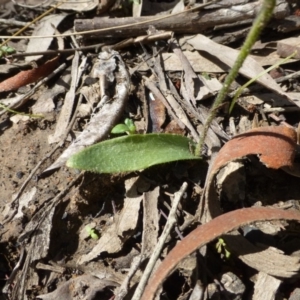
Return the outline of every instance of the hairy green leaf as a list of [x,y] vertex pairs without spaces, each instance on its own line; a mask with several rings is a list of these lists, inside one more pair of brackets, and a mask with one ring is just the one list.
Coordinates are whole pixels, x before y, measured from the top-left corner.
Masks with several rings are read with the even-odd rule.
[[95,145],[91,146],[72,156],[70,158],[67,162],[67,166],[74,168],[101,173],[116,173],[140,170],[155,165],[174,161],[183,160],[200,159],[190,152],[190,147],[193,142],[187,138],[179,135],[163,134],[149,134],[143,135],[138,134],[134,135],[124,136],[109,140],[104,141]]

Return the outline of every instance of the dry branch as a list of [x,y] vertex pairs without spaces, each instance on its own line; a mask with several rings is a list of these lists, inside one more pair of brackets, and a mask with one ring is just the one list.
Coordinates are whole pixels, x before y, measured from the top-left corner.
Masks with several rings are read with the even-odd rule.
[[[251,20],[255,18],[260,8],[259,0],[258,2],[249,3],[242,5],[237,5],[230,8],[223,8],[216,10],[212,10],[196,12],[188,12],[180,16],[180,18],[176,15],[159,20],[155,17],[138,17],[116,18],[111,19],[107,18],[81,19],[75,20],[74,28],[77,32],[90,30],[107,29],[105,32],[95,33],[89,37],[101,36],[112,37],[130,37],[145,34],[151,24],[158,30],[169,30],[178,33],[199,33],[212,28],[218,25],[236,23],[240,21]],[[277,5],[274,14],[274,18],[279,19],[283,19],[289,15],[288,3],[282,3]],[[115,29],[115,26],[125,26],[127,27]],[[143,24],[139,24],[142,22],[146,22]]]

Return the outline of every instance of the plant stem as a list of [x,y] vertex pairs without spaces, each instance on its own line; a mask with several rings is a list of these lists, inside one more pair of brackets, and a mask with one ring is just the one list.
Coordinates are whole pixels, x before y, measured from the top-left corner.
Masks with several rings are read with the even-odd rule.
[[254,43],[255,43],[263,29],[271,18],[276,2],[276,0],[264,0],[260,11],[258,15],[254,21],[245,41],[235,62],[224,82],[224,83],[216,98],[212,107],[209,115],[204,125],[200,139],[196,147],[195,151],[195,155],[201,157],[202,151],[207,133],[211,123],[215,117],[219,106],[221,105],[225,98],[228,92],[230,86],[238,74],[240,68],[247,57]]

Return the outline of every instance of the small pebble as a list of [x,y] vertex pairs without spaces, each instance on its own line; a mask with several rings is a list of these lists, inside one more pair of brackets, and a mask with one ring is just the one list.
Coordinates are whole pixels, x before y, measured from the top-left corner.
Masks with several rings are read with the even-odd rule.
[[25,174],[21,171],[19,171],[16,173],[16,177],[19,179],[21,179],[24,175]]

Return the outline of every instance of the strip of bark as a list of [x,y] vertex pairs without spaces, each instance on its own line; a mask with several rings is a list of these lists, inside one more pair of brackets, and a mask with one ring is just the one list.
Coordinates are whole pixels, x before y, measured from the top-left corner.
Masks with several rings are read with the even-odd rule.
[[257,221],[262,221],[279,219],[300,221],[300,212],[295,210],[286,211],[277,209],[262,207],[251,208],[239,209],[222,215],[210,221],[210,222],[200,226],[194,230],[179,243],[174,247],[151,277],[141,298],[141,300],[150,300],[154,299],[155,293],[169,274],[174,270],[179,262],[186,257],[199,248],[212,241],[220,236],[241,226]]

